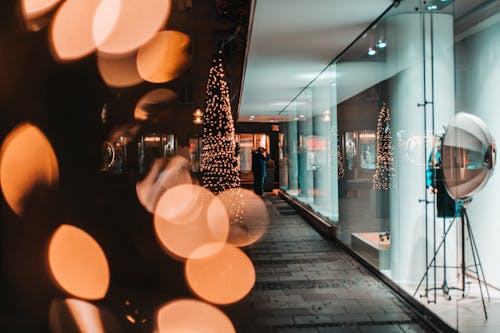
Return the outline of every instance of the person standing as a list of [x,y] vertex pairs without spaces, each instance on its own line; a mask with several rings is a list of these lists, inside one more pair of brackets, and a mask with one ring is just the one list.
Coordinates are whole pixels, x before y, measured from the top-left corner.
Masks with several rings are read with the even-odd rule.
[[270,160],[270,155],[268,155],[266,151],[263,147],[259,147],[256,151],[252,151],[252,170],[254,173],[254,192],[260,196],[262,196],[264,192],[263,191],[264,180],[266,176],[266,162]]

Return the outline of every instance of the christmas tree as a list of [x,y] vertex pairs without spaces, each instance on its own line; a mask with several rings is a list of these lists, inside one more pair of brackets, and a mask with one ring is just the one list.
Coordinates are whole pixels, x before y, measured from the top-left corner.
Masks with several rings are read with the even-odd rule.
[[344,163],[343,155],[341,149],[340,138],[338,135],[337,142],[337,159],[338,175],[338,179],[342,179],[343,178],[345,174]]
[[213,61],[213,65],[210,69],[207,87],[207,98],[206,109],[203,115],[203,125],[202,146],[201,177],[202,185],[211,191],[216,194],[228,189],[235,188],[240,186],[240,180],[237,168],[237,157],[235,154],[235,136],[234,123],[232,115],[228,87],[226,82],[220,53],[218,59]]
[[391,122],[390,111],[384,102],[378,115],[377,130],[377,140],[376,147],[377,151],[376,160],[376,170],[373,179],[373,189],[384,190],[389,190],[391,187],[391,183],[394,171],[394,160],[392,144],[392,136],[390,124]]

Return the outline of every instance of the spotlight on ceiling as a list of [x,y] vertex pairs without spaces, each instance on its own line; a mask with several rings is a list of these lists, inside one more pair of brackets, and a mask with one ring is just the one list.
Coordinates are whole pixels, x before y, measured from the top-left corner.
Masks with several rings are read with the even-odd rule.
[[386,47],[387,46],[387,42],[384,40],[378,40],[377,44],[376,42],[376,47],[382,49]]
[[431,0],[433,1],[428,1],[428,4],[425,6],[426,10],[430,11],[434,11],[441,10],[448,6],[449,5],[455,1],[453,0]]
[[369,56],[373,56],[376,55],[377,51],[373,48],[371,46],[368,50],[368,54]]

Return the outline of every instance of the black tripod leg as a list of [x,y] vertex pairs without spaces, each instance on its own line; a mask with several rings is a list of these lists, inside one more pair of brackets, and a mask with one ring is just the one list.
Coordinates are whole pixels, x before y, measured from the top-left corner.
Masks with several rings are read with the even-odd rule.
[[[479,254],[478,250],[473,233],[469,222],[469,218],[467,213],[465,212],[467,218],[469,231],[470,233],[471,244],[476,252],[478,261],[482,276],[486,291],[487,292],[488,300],[491,300],[484,272]],[[480,281],[479,271],[478,273],[478,278]]]
[[[465,216],[467,219],[466,221],[468,234],[471,245],[471,250],[474,262],[475,270],[477,275],[480,291],[483,308],[486,320],[487,319],[488,319],[484,298],[482,287],[481,278],[479,272],[478,266],[478,262],[476,259],[476,254],[477,248],[475,248],[474,243],[475,243],[473,239],[472,232],[470,225],[469,219],[466,212],[464,210]],[[477,258],[479,261],[479,255],[477,252]],[[482,268],[481,264],[479,262],[479,266]],[[484,281],[485,286],[486,285],[486,281]]]
[[461,229],[462,256],[461,272],[462,274],[462,298],[466,297],[465,296],[465,275],[466,271],[465,262],[465,209],[462,205],[460,208],[461,227],[462,231]]
[[[446,249],[446,240],[447,239],[443,238],[443,283],[441,288],[449,301],[451,298],[450,294],[449,296],[449,291],[447,279],[447,270]],[[446,228],[446,219],[447,218],[443,217],[443,234],[445,234]]]
[[424,280],[428,276],[428,272],[430,268],[436,260],[437,254],[443,245],[445,239],[456,219],[457,218],[454,218],[448,227],[446,231],[443,236],[443,238],[440,243],[434,254],[432,259],[431,262],[427,265],[425,274],[422,277],[413,295],[415,298],[415,296],[422,284]]
[[[434,303],[436,303],[437,299],[437,290],[436,286],[437,282],[437,267],[438,266],[434,265],[433,273],[434,299]],[[433,229],[433,250],[435,256],[436,254],[436,221],[434,217]],[[434,196],[434,200],[432,201],[436,202],[436,196]],[[435,205],[434,207],[434,215],[435,217]],[[444,238],[443,240],[443,245],[444,243]]]

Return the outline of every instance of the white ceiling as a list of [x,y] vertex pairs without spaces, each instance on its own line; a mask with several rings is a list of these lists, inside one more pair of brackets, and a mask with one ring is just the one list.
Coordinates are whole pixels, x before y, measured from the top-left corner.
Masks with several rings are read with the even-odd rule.
[[253,0],[254,9],[248,47],[239,112],[239,121],[247,121],[251,115],[255,116],[255,121],[279,121],[278,113],[309,83],[346,47],[374,20],[391,4],[390,0]]

